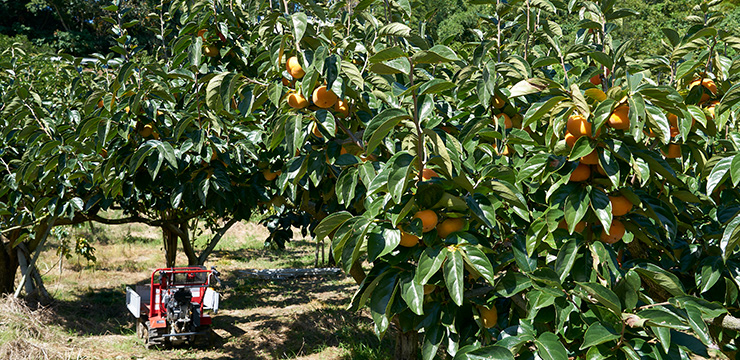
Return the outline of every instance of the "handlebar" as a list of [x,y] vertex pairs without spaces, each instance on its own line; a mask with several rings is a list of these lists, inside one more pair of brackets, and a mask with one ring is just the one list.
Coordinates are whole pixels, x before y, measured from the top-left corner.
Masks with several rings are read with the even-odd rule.
[[220,272],[216,270],[215,266],[212,266],[211,269],[211,274],[212,276],[216,281],[219,287],[221,286],[221,282],[218,276],[220,276]]

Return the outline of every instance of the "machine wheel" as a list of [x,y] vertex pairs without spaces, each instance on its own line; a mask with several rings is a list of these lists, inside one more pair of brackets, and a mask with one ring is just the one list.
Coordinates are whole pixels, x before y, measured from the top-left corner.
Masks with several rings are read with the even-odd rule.
[[138,317],[136,326],[137,334],[138,338],[142,339],[146,339],[148,336],[148,326],[143,319],[144,318],[139,318]]
[[215,339],[215,334],[213,330],[210,326],[200,326],[197,330],[198,332],[202,332],[206,334],[204,334],[199,336],[200,337],[207,348],[213,348]]

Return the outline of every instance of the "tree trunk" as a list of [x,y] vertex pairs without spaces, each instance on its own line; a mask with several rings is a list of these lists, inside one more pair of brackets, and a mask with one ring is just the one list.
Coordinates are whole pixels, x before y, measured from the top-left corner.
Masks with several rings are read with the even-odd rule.
[[162,227],[163,237],[163,241],[165,253],[166,267],[170,268],[175,267],[176,263],[177,247],[179,237],[166,225]]
[[25,284],[21,284],[25,287],[26,294],[32,294],[34,291],[34,284],[33,277],[27,275],[28,269],[28,264],[30,256],[26,247],[21,242],[16,248],[17,257],[21,272],[22,275],[26,275],[26,276],[21,278],[25,278]]
[[15,231],[10,233],[8,238],[0,236],[0,294],[12,293],[15,289],[15,279],[18,267],[19,266],[16,253],[12,246],[19,234],[19,231]]
[[403,332],[399,329],[396,336],[396,341],[394,359],[399,360],[416,360],[418,357],[419,341],[418,336],[418,332],[415,331]]
[[188,265],[193,266],[198,265],[198,259],[194,251],[193,246],[190,240],[189,234],[189,230],[188,221],[178,224],[178,227],[180,231],[179,235],[183,246],[183,250],[188,258]]

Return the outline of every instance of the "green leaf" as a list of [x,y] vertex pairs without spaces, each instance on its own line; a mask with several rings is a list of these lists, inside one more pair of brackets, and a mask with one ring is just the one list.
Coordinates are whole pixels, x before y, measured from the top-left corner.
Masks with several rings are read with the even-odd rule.
[[492,285],[494,284],[494,271],[490,261],[483,251],[473,245],[467,245],[460,248],[463,253],[465,262],[471,268],[476,271],[487,281]]
[[445,248],[441,249],[437,248],[427,247],[420,256],[415,275],[415,281],[423,286],[428,282],[431,277],[435,275],[447,258],[449,251]]
[[401,296],[412,311],[418,315],[423,315],[423,295],[424,297],[423,285],[415,281],[413,275],[408,272],[404,272],[402,275],[399,283],[401,288]]
[[531,280],[527,277],[517,272],[509,271],[501,278],[496,286],[495,285],[494,291],[498,296],[503,297],[510,297],[532,287]]
[[653,282],[667,291],[674,296],[686,295],[678,278],[673,274],[651,263],[643,263],[635,266],[634,270],[643,277]]
[[596,322],[589,326],[584,336],[584,341],[579,350],[581,350],[598,345],[614,340],[619,339],[620,335],[616,333],[612,330],[608,329],[600,323]]
[[569,157],[571,159],[580,159],[580,158],[590,154],[594,149],[588,136],[582,136],[576,140],[576,142],[571,150]]
[[707,179],[706,188],[707,194],[712,194],[717,186],[718,186],[728,177],[728,173],[730,170],[736,155],[731,155],[733,156],[726,157],[717,162],[712,169]]
[[422,84],[419,88],[419,95],[428,94],[434,94],[442,92],[446,90],[454,88],[456,84],[451,82],[440,79],[433,79]]
[[631,268],[616,285],[613,289],[621,300],[624,309],[629,310],[634,309],[637,304],[641,283],[639,275]]
[[655,326],[650,328],[658,339],[664,352],[668,353],[670,347],[671,341],[671,332],[669,328],[663,327],[659,327]]
[[683,187],[684,186],[680,180],[676,176],[675,172],[665,160],[659,154],[654,151],[642,150],[635,150],[631,153],[637,157],[641,158],[647,162],[651,171],[659,173],[662,176],[671,184]]
[[561,283],[569,276],[575,261],[578,255],[578,251],[580,247],[577,242],[576,238],[571,238],[562,245],[559,250],[555,265],[555,271],[559,274],[559,278]]
[[512,249],[515,261],[518,267],[524,272],[530,272],[534,271],[537,267],[537,260],[536,256],[532,257],[528,256],[526,249],[526,244],[522,236],[515,236],[512,245]]
[[341,61],[341,69],[342,73],[346,75],[353,84],[359,88],[364,88],[364,80],[360,71],[355,65],[350,62],[346,61]]
[[378,258],[383,256],[391,252],[398,247],[401,237],[401,232],[397,229],[387,227],[383,227],[380,233],[373,232],[368,234],[367,256],[369,262],[373,262]]
[[421,64],[443,63],[455,61],[459,61],[460,59],[454,51],[448,47],[443,45],[436,45],[429,49],[429,50],[417,52],[412,58],[413,63]]
[[592,188],[590,195],[591,195],[591,206],[594,211],[599,219],[604,228],[609,228],[612,221],[612,206],[610,201],[607,195],[602,191],[598,189]]
[[306,31],[308,19],[306,14],[302,12],[297,12],[299,13],[294,13],[291,17],[292,22],[294,38],[297,44],[302,40],[304,35]]
[[463,274],[464,267],[463,262],[463,257],[460,251],[450,251],[447,260],[444,264],[443,274],[446,286],[452,299],[458,306],[462,306],[463,300],[464,283]]
[[324,218],[315,229],[316,241],[320,241],[327,237],[331,233],[345,222],[353,217],[352,214],[346,211],[339,211],[341,212],[336,212]]
[[573,233],[578,222],[580,222],[586,214],[589,207],[590,200],[587,195],[589,194],[583,188],[579,188],[576,192],[571,193],[566,199],[564,207],[564,216],[567,224],[569,233]]
[[567,352],[564,346],[560,341],[559,337],[553,333],[545,332],[540,335],[535,341],[538,355],[544,360],[567,360],[568,358]]
[[704,293],[710,290],[717,282],[722,276],[724,270],[722,267],[722,259],[716,255],[711,257],[706,257],[702,262],[701,267],[701,271],[700,275],[697,279],[700,286],[700,292]]
[[637,313],[638,317],[648,320],[647,325],[652,326],[673,328],[674,329],[684,331],[690,329],[678,316],[660,306],[656,306],[648,309],[643,310]]
[[720,241],[720,248],[722,251],[724,261],[728,260],[735,250],[740,242],[740,216],[735,216],[725,227],[722,237]]
[[612,69],[614,65],[614,60],[608,55],[602,52],[596,51],[592,52],[591,51],[588,55],[594,60],[608,69]]
[[371,119],[364,133],[363,140],[368,144],[366,148],[366,153],[372,153],[394,127],[403,119],[410,119],[411,117],[404,109],[386,109]]
[[422,344],[422,352],[423,360],[433,360],[444,337],[444,328],[439,322],[435,322],[426,327]]
[[506,348],[501,346],[495,345],[476,348],[476,345],[470,345],[460,349],[455,355],[454,360],[514,360],[513,354]]
[[208,106],[210,108],[217,111],[224,108],[223,103],[221,99],[221,87],[222,83],[226,77],[230,73],[225,72],[216,75],[210,79],[206,88],[206,103]]
[[534,79],[521,80],[510,89],[509,88],[511,98],[532,94],[541,92],[547,89],[549,85],[546,80],[533,78]]
[[709,333],[709,330],[704,320],[703,320],[701,311],[693,305],[688,304],[684,307],[687,313],[687,318],[690,325],[693,331],[698,337],[705,345],[710,346],[714,343]]
[[411,165],[414,159],[414,157],[405,152],[399,152],[390,159],[389,162],[391,167],[391,171],[388,178],[389,191],[392,196],[394,201],[398,204],[401,204],[401,199],[404,194],[411,169]]
[[603,346],[595,346],[588,349],[585,360],[603,360],[612,358],[613,354],[610,348]]
[[384,49],[369,58],[368,61],[371,64],[373,64],[402,57],[407,57],[407,54],[397,46]]
[[406,25],[399,23],[395,22],[389,24],[382,27],[378,30],[378,36],[394,36],[407,37],[411,34],[411,29]]
[[336,182],[335,188],[335,192],[337,197],[337,203],[347,205],[354,200],[355,190],[357,187],[358,178],[357,173],[357,168],[352,167],[348,167],[340,174]]
[[617,295],[611,290],[600,284],[596,283],[587,283],[577,282],[577,284],[585,290],[590,295],[600,304],[606,307],[612,311],[616,314],[621,314],[622,309],[621,307],[621,303]]
[[393,295],[395,294],[397,279],[398,281],[398,273],[396,272],[384,277],[380,280],[370,296],[370,310],[376,325],[376,333],[383,334],[389,325],[388,313],[392,304]]
[[670,142],[671,132],[670,128],[670,124],[666,116],[661,109],[655,106],[651,105],[647,105],[645,106],[647,117],[647,121],[651,129],[655,130],[656,137],[661,140],[662,143],[666,144]]
[[465,197],[465,200],[472,213],[486,225],[490,228],[493,228],[493,221],[495,221],[495,213],[488,211],[484,210],[485,206],[481,205],[491,205],[490,200],[483,195],[478,193],[473,194]]
[[527,127],[531,124],[540,119],[562,101],[566,98],[562,96],[555,96],[544,101],[536,103],[529,107],[527,111],[524,116],[523,127]]

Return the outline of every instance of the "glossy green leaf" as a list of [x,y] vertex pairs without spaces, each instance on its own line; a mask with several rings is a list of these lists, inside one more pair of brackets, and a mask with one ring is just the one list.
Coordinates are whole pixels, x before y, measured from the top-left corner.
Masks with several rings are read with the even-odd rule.
[[544,360],[567,360],[568,358],[567,352],[557,335],[549,332],[544,332],[535,341],[539,356]]
[[405,271],[401,276],[399,283],[400,285],[401,296],[411,310],[418,315],[423,315],[423,298],[424,294],[423,285],[415,281],[413,275]]
[[621,314],[621,303],[617,295],[611,290],[600,284],[596,283],[588,283],[576,282],[582,288],[600,304],[604,306],[612,311],[617,314]]
[[455,250],[457,251],[450,251],[446,262],[445,260],[443,273],[446,286],[451,298],[458,306],[462,306],[463,300],[464,283],[463,272],[464,268],[462,252]]
[[446,248],[442,249],[437,248],[427,247],[420,256],[419,261],[415,275],[416,282],[422,285],[425,285],[433,275],[437,273],[447,258],[449,252]]
[[605,326],[598,322],[597,322],[590,325],[586,331],[584,336],[584,340],[580,348],[581,350],[596,346],[607,342],[615,340],[620,338],[620,335],[612,329],[607,329]]

